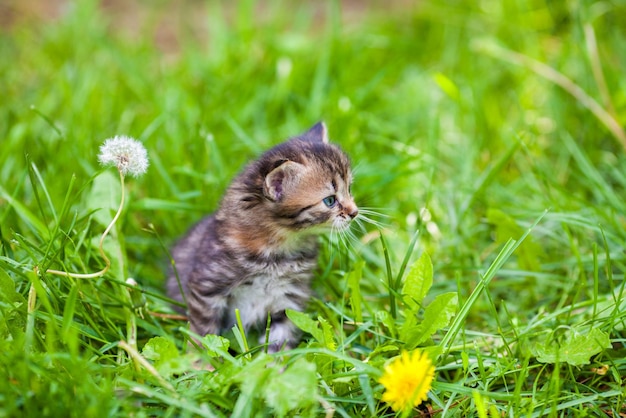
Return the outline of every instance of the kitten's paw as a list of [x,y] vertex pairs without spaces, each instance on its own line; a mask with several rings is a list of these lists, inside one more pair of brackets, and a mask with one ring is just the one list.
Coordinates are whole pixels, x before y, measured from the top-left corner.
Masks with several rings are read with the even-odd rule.
[[[268,353],[275,353],[295,348],[298,343],[299,331],[287,317],[283,316],[273,322],[270,327]],[[264,338],[260,339],[261,344],[265,343]]]

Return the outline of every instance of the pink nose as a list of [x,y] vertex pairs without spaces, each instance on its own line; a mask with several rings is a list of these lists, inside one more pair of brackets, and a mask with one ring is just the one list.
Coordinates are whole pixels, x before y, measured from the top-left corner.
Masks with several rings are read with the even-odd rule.
[[353,220],[358,214],[358,210],[355,206],[351,211],[348,212],[348,214]]

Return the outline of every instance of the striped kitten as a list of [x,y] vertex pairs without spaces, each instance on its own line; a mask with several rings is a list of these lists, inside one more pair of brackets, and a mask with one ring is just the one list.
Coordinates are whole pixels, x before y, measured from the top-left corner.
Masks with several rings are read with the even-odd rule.
[[[346,229],[359,212],[350,193],[351,173],[348,157],[335,145],[329,143],[325,125],[319,122],[307,132],[274,147],[246,167],[228,188],[218,210],[195,225],[172,251],[181,285],[172,271],[167,284],[168,295],[182,302],[181,289],[185,293],[191,330],[200,335],[216,334],[229,330],[235,323],[235,309],[239,309],[244,328],[256,326],[262,331],[270,314],[269,351],[275,352],[283,347],[292,348],[298,343],[298,331],[285,315],[285,309],[302,310],[311,296],[310,283],[318,251],[318,235],[325,231]],[[266,339],[261,331],[260,343]]]

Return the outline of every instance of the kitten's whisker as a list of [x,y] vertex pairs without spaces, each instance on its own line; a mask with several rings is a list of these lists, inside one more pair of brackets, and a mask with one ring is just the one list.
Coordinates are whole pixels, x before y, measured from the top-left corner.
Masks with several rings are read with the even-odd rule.
[[338,238],[336,234],[336,227],[333,225],[331,225],[330,235],[329,240],[329,254],[331,258],[334,256],[335,244]]
[[380,211],[384,211],[388,210],[387,208],[371,207],[369,207],[359,206],[359,211],[362,212],[369,214],[375,215],[388,218],[391,216],[386,214]]
[[345,248],[349,253],[350,251],[349,242],[346,234],[348,230],[346,229],[341,229],[340,231],[341,239],[341,243]]
[[[346,230],[342,227],[340,227],[333,225],[331,230],[335,239],[334,240],[333,244],[337,245],[337,249],[341,248],[342,245],[348,252],[350,252],[350,249],[348,245],[347,246],[347,241],[345,236],[345,232]],[[335,248],[332,249],[335,250]]]
[[356,218],[355,221],[356,224],[362,233],[364,233],[364,234],[368,232],[364,225],[362,220],[358,218]]
[[342,233],[342,237],[345,243],[346,247],[350,250],[355,253],[358,251],[358,245],[360,245],[360,241],[351,228],[351,224],[350,227],[343,230]]
[[365,220],[370,223],[378,222],[382,224],[384,224],[388,223],[391,218],[392,217],[388,216],[372,211],[364,210],[360,210],[359,215],[359,217],[363,218]]
[[375,220],[371,218],[366,215],[359,214],[359,219],[375,226],[380,228],[384,228],[388,226],[388,224]]
[[348,230],[347,228],[339,227],[333,225],[331,229],[331,233],[333,233],[337,239],[336,242],[339,246],[340,245],[344,246],[347,251],[351,253],[351,249],[349,245],[349,241],[346,237],[346,233]]
[[358,238],[354,233],[353,231],[349,229],[350,230],[346,230],[346,237],[349,242],[355,247],[355,244],[360,242]]
[[359,213],[376,217],[385,218],[391,218],[391,216],[384,214],[380,212],[368,209],[359,208]]
[[383,218],[390,219],[391,217],[387,215],[371,209],[371,208],[366,207],[364,208],[359,208],[359,217],[361,220],[371,224],[379,228],[383,228],[389,225],[385,222],[382,222],[374,218]]

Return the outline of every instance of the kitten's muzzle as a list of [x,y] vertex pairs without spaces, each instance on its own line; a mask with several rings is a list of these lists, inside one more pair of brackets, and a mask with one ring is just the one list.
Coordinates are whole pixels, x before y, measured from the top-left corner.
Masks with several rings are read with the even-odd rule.
[[342,207],[342,214],[350,217],[350,219],[354,219],[358,214],[358,209],[356,205],[352,204]]

